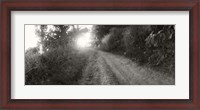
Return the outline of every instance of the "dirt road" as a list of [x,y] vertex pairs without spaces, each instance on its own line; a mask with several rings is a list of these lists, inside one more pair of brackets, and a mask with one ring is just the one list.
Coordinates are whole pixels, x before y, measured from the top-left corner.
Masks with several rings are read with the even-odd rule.
[[175,83],[175,79],[171,76],[165,73],[160,73],[151,69],[147,67],[139,66],[134,62],[122,56],[116,55],[106,52],[91,50],[90,56],[88,60],[88,63],[83,73],[81,80],[79,80],[79,84],[90,85],[174,85]]

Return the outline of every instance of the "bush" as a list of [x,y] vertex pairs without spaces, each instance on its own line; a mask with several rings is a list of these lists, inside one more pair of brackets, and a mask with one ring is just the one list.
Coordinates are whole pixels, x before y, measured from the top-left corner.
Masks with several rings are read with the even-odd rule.
[[42,54],[40,54],[34,55],[36,54],[31,55],[27,54],[25,55],[26,59],[26,72],[25,70],[26,76],[26,84],[35,85],[35,84],[40,85],[46,84],[55,85],[66,84],[64,85],[71,84],[75,84],[82,72],[82,68],[83,69],[86,62],[86,56],[83,54],[78,52],[78,51],[71,48],[66,48],[68,49],[63,48],[59,48],[49,51],[48,51]]

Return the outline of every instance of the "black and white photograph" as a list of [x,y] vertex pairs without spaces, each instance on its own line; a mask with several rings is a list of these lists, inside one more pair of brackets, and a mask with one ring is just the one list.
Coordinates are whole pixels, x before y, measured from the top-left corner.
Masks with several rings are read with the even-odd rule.
[[170,24],[168,25],[121,25],[115,24],[111,25],[103,24],[51,24],[25,24],[24,29],[25,45],[24,49],[25,57],[25,85],[175,85],[175,25]]

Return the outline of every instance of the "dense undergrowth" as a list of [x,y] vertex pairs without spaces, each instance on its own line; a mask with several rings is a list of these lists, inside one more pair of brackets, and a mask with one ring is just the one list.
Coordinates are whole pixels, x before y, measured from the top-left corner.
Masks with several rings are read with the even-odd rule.
[[26,85],[62,85],[75,84],[78,82],[77,81],[81,75],[83,69],[86,63],[87,58],[85,54],[80,52],[77,50],[70,48],[65,49],[63,48],[58,48],[41,54],[35,51],[36,52],[33,51],[34,49],[27,51],[25,57],[25,80]]

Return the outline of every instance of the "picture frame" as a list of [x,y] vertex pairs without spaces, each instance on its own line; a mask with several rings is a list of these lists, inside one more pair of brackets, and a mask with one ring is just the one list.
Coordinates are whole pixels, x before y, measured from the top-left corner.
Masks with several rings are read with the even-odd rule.
[[[96,1],[88,0],[83,1],[81,0],[37,0],[33,1],[29,0],[10,0],[6,1],[1,1],[1,35],[0,39],[1,43],[1,57],[0,61],[1,61],[0,71],[1,79],[0,83],[1,87],[0,89],[1,95],[1,106],[0,104],[1,109],[65,109],[120,109],[124,109],[157,110],[163,109],[170,110],[198,110],[200,107],[200,86],[199,63],[199,0],[171,0],[167,1],[155,0],[118,0],[114,1],[110,0],[94,0]],[[11,11],[189,11],[189,26],[190,48],[190,60],[189,64],[190,68],[189,81],[189,99],[11,99],[11,49],[12,45],[11,40],[12,39],[11,32]]]

